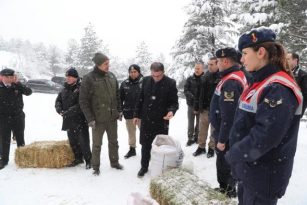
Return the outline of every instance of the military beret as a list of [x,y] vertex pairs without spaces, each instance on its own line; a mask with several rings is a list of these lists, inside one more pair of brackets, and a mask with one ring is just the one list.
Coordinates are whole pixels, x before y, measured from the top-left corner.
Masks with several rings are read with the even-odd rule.
[[238,47],[241,52],[244,48],[245,48],[265,42],[274,42],[276,38],[276,34],[270,29],[265,27],[260,27],[258,28],[250,30],[252,31],[247,32],[240,37],[239,40]]
[[0,71],[0,75],[5,76],[13,76],[15,72],[14,70],[9,68],[6,68]]
[[237,58],[237,51],[233,48],[228,47],[226,48],[220,49],[216,51],[216,57],[219,58],[232,58],[236,60]]

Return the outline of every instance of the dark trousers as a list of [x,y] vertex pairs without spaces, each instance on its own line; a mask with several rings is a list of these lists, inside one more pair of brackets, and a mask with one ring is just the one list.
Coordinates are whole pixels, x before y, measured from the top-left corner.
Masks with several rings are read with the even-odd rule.
[[229,150],[229,145],[226,144],[225,150],[223,151],[221,151],[216,148],[215,147],[217,155],[216,162],[217,176],[217,180],[220,186],[220,188],[225,190],[226,191],[234,190],[236,183],[234,179],[231,174],[231,172],[230,165],[226,162],[225,157],[226,152]]
[[0,116],[0,157],[3,163],[3,164],[7,164],[9,160],[9,156],[11,140],[11,133],[13,132],[16,137],[17,146],[20,147],[25,145],[24,135],[25,125],[25,115],[23,112],[19,114],[14,116]]
[[245,186],[244,186],[243,182],[238,182],[238,193],[239,205],[276,205],[278,200],[277,198],[271,199],[273,198],[268,198],[265,196],[263,196],[258,193],[254,190],[251,190],[249,187]]
[[75,156],[75,159],[82,160],[83,160],[83,157],[86,161],[90,161],[91,157],[91,154],[89,140],[89,130],[88,126],[83,126],[77,129],[71,129],[67,130],[67,133],[70,145],[72,149]]
[[[193,140],[198,137],[199,127],[199,114],[195,114],[194,112],[194,108],[190,106],[188,106],[188,113],[187,111],[188,119],[188,138],[189,140]],[[196,119],[196,124],[195,122]]]
[[147,144],[143,144],[141,150],[141,164],[142,168],[148,169],[149,163],[151,157],[151,153],[152,143],[147,143],[149,144],[145,143]]

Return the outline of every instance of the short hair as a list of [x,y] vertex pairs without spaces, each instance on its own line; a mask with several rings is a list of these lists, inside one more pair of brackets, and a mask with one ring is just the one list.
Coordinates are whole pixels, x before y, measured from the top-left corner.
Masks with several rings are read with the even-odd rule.
[[205,67],[205,65],[203,61],[197,61],[195,64],[195,65],[199,64],[197,65],[203,65],[201,66]]
[[299,64],[299,55],[297,53],[293,52],[291,54],[293,59],[297,59],[297,60]]
[[210,57],[209,60],[217,60],[217,57],[213,56],[215,57]]
[[155,62],[151,64],[150,69],[151,70],[160,71],[164,71],[164,65],[162,63],[158,62]]

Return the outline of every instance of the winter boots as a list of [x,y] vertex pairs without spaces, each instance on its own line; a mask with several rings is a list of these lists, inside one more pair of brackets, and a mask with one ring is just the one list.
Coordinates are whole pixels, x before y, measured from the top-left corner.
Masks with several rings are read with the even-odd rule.
[[214,156],[214,150],[210,148],[208,149],[207,158],[215,157]]
[[133,156],[136,156],[136,151],[134,147],[130,147],[130,149],[126,155],[125,154],[124,158],[127,159]]
[[124,167],[120,164],[118,163],[119,164],[111,165],[111,167],[119,170],[123,170]]
[[82,159],[76,159],[70,164],[66,166],[69,167],[74,167],[78,165],[79,164],[84,163]]
[[139,179],[140,178],[144,176],[148,171],[148,168],[143,168],[143,167],[139,170],[138,175]]
[[186,144],[186,146],[190,146],[195,143],[195,142],[196,141],[192,140],[189,139]]
[[99,176],[100,174],[100,172],[99,167],[98,169],[94,169],[93,174],[95,176]]
[[201,155],[201,154],[205,154],[206,152],[206,148],[202,148],[198,147],[197,150],[193,153],[193,157],[194,155],[195,157]]

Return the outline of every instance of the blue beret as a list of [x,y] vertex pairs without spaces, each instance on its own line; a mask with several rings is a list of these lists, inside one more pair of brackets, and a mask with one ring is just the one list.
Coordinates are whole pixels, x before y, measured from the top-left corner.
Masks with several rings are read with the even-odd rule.
[[237,58],[237,52],[234,48],[226,47],[228,48],[223,48],[216,51],[216,57],[219,58],[232,58],[236,60]]
[[245,48],[265,42],[274,42],[276,38],[276,34],[270,29],[265,27],[260,27],[256,29],[252,29],[251,31],[247,32],[240,37],[239,40],[238,47],[241,52]]
[[0,74],[3,76],[13,76],[15,72],[14,70],[9,68],[6,68],[2,70],[1,69]]

